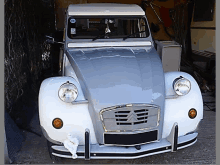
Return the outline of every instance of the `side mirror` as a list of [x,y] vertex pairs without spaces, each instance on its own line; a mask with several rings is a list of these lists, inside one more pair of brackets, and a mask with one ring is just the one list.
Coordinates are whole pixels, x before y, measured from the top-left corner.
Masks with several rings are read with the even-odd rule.
[[50,36],[46,36],[47,40],[46,38],[46,42],[50,44],[54,44],[54,38]]
[[47,43],[52,44],[59,43],[60,44],[64,44],[64,42],[61,42],[55,41],[53,37],[49,36],[46,35],[46,39],[47,37],[46,41]]

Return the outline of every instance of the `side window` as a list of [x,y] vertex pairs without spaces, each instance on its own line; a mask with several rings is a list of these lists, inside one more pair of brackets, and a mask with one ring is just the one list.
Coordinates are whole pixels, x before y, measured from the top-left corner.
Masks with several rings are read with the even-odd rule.
[[[140,19],[139,20],[138,25],[140,30],[138,31],[142,32],[140,31],[146,31],[146,23],[144,19],[142,18]],[[146,37],[146,32],[142,33],[140,33],[140,38],[141,37]]]

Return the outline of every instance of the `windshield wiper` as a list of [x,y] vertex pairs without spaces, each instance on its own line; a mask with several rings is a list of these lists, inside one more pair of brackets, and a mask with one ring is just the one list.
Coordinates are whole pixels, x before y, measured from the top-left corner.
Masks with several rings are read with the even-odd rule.
[[107,34],[101,34],[103,35],[99,35],[92,39],[92,41],[93,41],[100,38],[105,36]]
[[124,40],[134,35],[139,34],[147,31],[139,31],[141,32],[137,32],[129,35],[123,38],[123,40]]

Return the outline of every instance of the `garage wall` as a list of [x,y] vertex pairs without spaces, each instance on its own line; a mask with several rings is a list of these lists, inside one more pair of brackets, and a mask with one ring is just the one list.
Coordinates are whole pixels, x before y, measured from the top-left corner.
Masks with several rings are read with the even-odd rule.
[[[216,18],[216,7],[214,7],[214,10],[213,21],[203,21],[195,22],[192,17],[191,27],[191,31],[192,49],[195,50],[200,51],[204,51],[216,52],[216,44],[215,40],[216,40],[215,36]],[[203,28],[205,29],[202,29]]]
[[70,4],[76,4],[87,3],[87,0],[55,0],[55,17],[56,23],[55,21],[56,30],[60,30],[62,31],[64,27],[65,13],[65,11]]
[[[171,40],[171,39],[165,32],[163,26],[164,25],[160,23],[157,17],[152,9],[153,8],[147,7],[146,11],[146,15],[148,19],[150,26],[151,26],[152,21],[153,23],[158,25],[160,29],[157,33],[152,33],[153,36],[155,40]],[[174,0],[169,0],[165,2],[160,2],[156,0],[154,1],[154,5],[155,4],[159,6],[162,6],[166,8],[173,8],[174,6]],[[159,8],[155,6],[153,6],[155,10],[161,18],[160,14],[159,9]]]
[[[132,4],[136,4],[141,5],[141,1],[143,0],[56,0],[55,3],[56,22],[56,29],[59,30],[63,30],[64,26],[65,11],[70,4],[89,3],[115,3]],[[153,34],[154,38],[157,40],[171,40],[171,39],[165,32],[162,24],[159,24],[159,21],[152,9],[149,7],[147,7],[146,10],[146,14],[148,18],[148,20],[151,26],[151,22],[152,22],[159,25],[160,29],[158,32]],[[154,2],[154,4],[168,8],[173,8],[174,6],[174,0],[169,0],[166,2],[160,2],[156,0]],[[158,7],[154,7],[157,13],[160,14],[159,9]],[[182,0],[178,0],[180,1]]]

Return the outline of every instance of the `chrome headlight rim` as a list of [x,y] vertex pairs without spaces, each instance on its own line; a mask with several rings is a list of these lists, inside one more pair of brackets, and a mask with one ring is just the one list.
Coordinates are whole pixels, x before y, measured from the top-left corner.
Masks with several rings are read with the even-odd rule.
[[[190,92],[191,88],[191,82],[187,79],[181,76],[177,78],[173,81],[173,89],[178,96],[182,96],[186,95]],[[184,80],[187,81],[189,84],[189,88],[187,92],[188,93],[184,93],[186,94],[177,91],[176,89],[178,84],[182,81]]]
[[[77,99],[78,95],[78,89],[76,85],[72,83],[71,84],[68,80],[67,82],[62,84],[59,89],[58,92],[58,96],[60,99],[62,101],[66,103],[71,103],[75,101]],[[70,100],[68,101],[62,98],[64,97],[61,97],[61,91],[64,87],[65,89],[65,86],[67,86],[66,89],[68,86],[73,88],[69,90],[74,90],[74,91],[76,94],[76,96]]]

